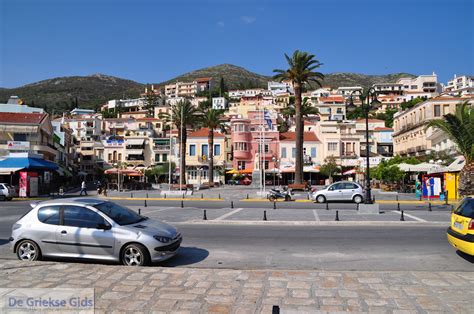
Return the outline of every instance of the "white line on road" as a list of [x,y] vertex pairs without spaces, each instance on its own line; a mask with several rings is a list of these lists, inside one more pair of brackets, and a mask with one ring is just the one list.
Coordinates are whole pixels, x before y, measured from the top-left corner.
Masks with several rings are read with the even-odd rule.
[[[404,212],[404,216],[405,216],[420,222],[426,222],[428,221],[421,218],[408,214]],[[391,212],[399,214],[401,213],[399,211],[395,211],[395,210]]]
[[237,208],[232,211],[221,216],[213,220],[222,220],[236,213],[237,213],[244,209],[242,208]]
[[318,215],[316,210],[313,210],[313,213],[316,221],[320,221],[320,219]]
[[142,209],[142,213],[146,214],[150,213],[159,212],[166,210],[168,210],[171,208],[163,208],[159,209],[152,209],[150,210],[146,209]]

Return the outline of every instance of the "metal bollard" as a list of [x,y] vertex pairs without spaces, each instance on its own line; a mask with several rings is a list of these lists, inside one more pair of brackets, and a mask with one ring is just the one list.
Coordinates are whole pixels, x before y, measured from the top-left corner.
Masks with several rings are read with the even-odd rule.
[[326,202],[326,210],[329,210],[329,205],[327,201]]
[[373,196],[372,201],[372,203],[375,203],[376,199],[375,200],[375,196]]
[[308,192],[307,196],[307,200],[310,200],[310,197]]
[[397,210],[400,211],[401,210],[400,207],[400,203],[397,203]]
[[221,196],[219,192],[218,197],[218,199],[221,199]]
[[422,195],[420,193],[419,200],[420,202],[422,199]]
[[448,191],[446,191],[445,194],[445,205],[448,205]]
[[231,202],[231,206],[232,210],[234,208],[234,204],[232,200]]
[[398,203],[399,199],[399,196],[397,194],[396,196],[396,200]]
[[148,198],[149,197],[147,192],[146,194],[146,198]]
[[147,200],[144,200],[144,207],[147,207]]
[[133,194],[132,192],[130,197],[133,198]]
[[182,199],[181,202],[181,208],[184,208],[184,203]]
[[203,195],[202,192],[200,197],[202,198],[200,199],[203,199]]
[[141,208],[138,209],[138,214],[141,215]]
[[164,197],[165,200],[167,198],[167,194],[165,192]]
[[203,220],[207,220],[207,212],[208,211],[204,210],[203,215]]
[[359,205],[361,204],[357,203],[357,211],[359,211]]
[[273,305],[272,308],[272,314],[280,314],[280,307],[277,305]]
[[336,214],[335,221],[339,221],[338,209],[337,211],[336,209]]
[[249,199],[249,194],[247,194],[246,198]]
[[266,210],[264,210],[263,220],[266,221],[267,221],[267,219]]
[[401,214],[400,221],[405,221],[404,216],[404,211],[401,211]]
[[432,212],[430,211],[432,211],[432,205],[430,201],[429,203],[428,207],[428,211]]
[[274,200],[273,205],[273,209],[276,209],[276,202]]

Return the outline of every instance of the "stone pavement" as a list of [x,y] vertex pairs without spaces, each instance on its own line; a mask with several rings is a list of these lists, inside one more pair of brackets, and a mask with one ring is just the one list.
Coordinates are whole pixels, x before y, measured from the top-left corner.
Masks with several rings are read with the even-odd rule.
[[473,312],[472,301],[474,294],[474,272],[373,272],[351,271],[338,272],[314,271],[236,270],[148,267],[134,268],[115,265],[108,265],[73,263],[39,262],[32,263],[1,260],[0,265],[0,287],[10,288],[91,287],[95,288],[96,313],[110,312],[199,313],[271,313],[273,305],[278,305],[283,313],[354,312],[401,313],[435,312],[440,313],[464,313]]

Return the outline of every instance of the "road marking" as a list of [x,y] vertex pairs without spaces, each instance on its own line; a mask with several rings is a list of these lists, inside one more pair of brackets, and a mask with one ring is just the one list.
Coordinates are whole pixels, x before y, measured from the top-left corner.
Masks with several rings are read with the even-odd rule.
[[[428,221],[421,218],[408,214],[404,212],[404,216],[405,216],[420,222],[426,222]],[[398,211],[391,211],[394,213],[400,214],[400,212]]]
[[155,209],[147,210],[149,209],[143,210],[142,208],[142,213],[146,214],[150,213],[159,212],[166,210],[173,209],[171,208],[162,208],[160,209]]
[[318,215],[316,210],[313,210],[313,213],[316,221],[320,221],[320,219]]
[[221,216],[213,220],[222,220],[236,213],[237,213],[244,209],[242,208],[237,208],[232,211]]

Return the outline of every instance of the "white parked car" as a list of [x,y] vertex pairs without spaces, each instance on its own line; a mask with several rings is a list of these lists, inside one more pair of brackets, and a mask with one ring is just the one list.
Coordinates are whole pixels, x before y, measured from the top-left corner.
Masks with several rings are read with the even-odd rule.
[[0,183],[0,200],[4,200],[2,201],[8,200],[8,201],[12,200],[15,195],[16,195],[15,190],[15,188],[9,184],[5,183]]
[[357,203],[362,203],[364,199],[364,191],[363,187],[359,184],[355,182],[347,181],[339,181],[341,182],[336,182],[321,190],[314,191],[311,196],[312,200],[319,203],[324,203],[328,201],[349,201]]

